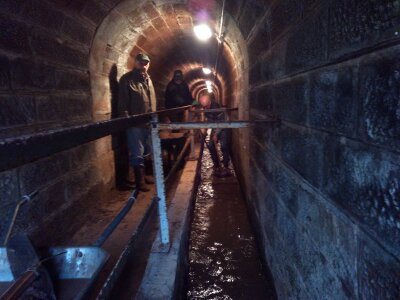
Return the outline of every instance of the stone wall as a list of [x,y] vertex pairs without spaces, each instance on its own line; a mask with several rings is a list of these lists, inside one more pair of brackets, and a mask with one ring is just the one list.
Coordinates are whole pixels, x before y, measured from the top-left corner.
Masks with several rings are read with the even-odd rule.
[[258,228],[266,260],[271,268],[280,299],[397,299],[400,295],[400,180],[400,82],[399,45],[400,5],[398,1],[347,0],[325,1],[301,0],[281,1],[238,1],[229,5],[231,14],[235,15],[248,44],[250,63],[249,76],[250,88],[249,93],[250,117],[256,119],[274,115],[282,119],[280,124],[257,126],[250,132],[250,169],[242,168],[249,208]]
[[[32,0],[1,0],[0,8],[0,139],[51,129],[93,121],[88,61],[91,44],[97,27],[107,12],[112,8],[116,1],[78,1],[56,0],[52,1]],[[22,231],[29,233],[37,244],[54,244],[57,238],[80,227],[82,209],[102,200],[107,192],[113,185],[114,169],[111,139],[107,137],[71,150],[4,172],[0,173],[0,240],[2,242],[15,204],[25,194],[39,188],[39,195],[30,203],[24,206],[17,221],[15,232]]]

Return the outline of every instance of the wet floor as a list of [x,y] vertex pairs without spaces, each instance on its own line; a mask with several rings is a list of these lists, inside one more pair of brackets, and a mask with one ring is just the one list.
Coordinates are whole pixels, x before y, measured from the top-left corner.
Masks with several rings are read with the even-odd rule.
[[220,178],[213,176],[212,162],[208,151],[204,149],[204,155],[202,161],[201,181],[197,195],[190,237],[189,256],[189,271],[186,295],[187,299],[276,299],[272,279],[266,273],[262,265],[251,226],[248,217],[245,203],[242,197],[238,182],[236,177]]

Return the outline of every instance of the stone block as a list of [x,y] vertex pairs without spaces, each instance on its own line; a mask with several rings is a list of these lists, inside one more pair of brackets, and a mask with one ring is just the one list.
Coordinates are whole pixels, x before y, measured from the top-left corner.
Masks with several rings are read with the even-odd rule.
[[260,88],[251,93],[249,101],[250,101],[250,108],[262,114],[273,114],[274,110],[273,88],[270,86],[264,86]]
[[373,0],[339,0],[330,2],[329,15],[330,22],[329,29],[330,58],[332,59],[353,51],[379,43],[396,37],[399,33],[400,17],[400,5],[398,0],[377,1]]
[[0,0],[0,6],[3,14],[4,13],[5,13],[17,15],[23,10],[28,0],[16,0],[12,1],[8,0]]
[[[307,191],[299,187],[298,192],[298,207],[296,219],[302,228],[298,241],[303,252],[308,254],[304,258],[299,261],[299,269],[308,269],[310,276],[304,276],[307,286],[313,287],[313,294],[317,297],[323,291],[328,294],[335,294],[341,299],[353,299],[357,298],[358,291],[357,272],[357,229],[351,222],[346,220],[336,212],[328,208],[322,200],[317,198]],[[318,270],[307,258],[308,255],[316,256],[319,266]],[[322,291],[318,289],[321,287]]]
[[282,40],[282,41],[274,45],[269,54],[261,59],[257,61],[257,57],[250,57],[251,65],[250,73],[249,78],[250,85],[255,85],[258,83],[266,83],[266,82],[281,78],[285,75],[285,67],[286,45],[286,40]]
[[246,39],[251,31],[258,20],[258,19],[262,17],[266,10],[266,5],[263,1],[251,0],[247,0],[245,5],[242,8],[240,15],[239,22],[239,26],[244,39]]
[[90,118],[91,112],[91,104],[90,99],[88,95],[75,95],[67,94],[63,96],[53,96],[49,97],[45,96],[41,97],[37,97],[37,114],[39,122],[58,121],[65,121],[75,119],[79,119],[83,118],[86,119]]
[[37,121],[40,123],[55,121],[60,121],[66,119],[66,113],[64,108],[65,106],[64,101],[60,101],[60,99],[55,99],[49,96],[36,96],[37,116]]
[[309,19],[304,23],[298,26],[294,32],[289,35],[288,39],[286,57],[286,71],[288,74],[311,68],[312,66],[319,65],[325,62],[327,59],[328,37],[327,36],[328,24],[327,11],[321,10],[316,15]]
[[73,201],[74,199],[78,199],[83,195],[87,194],[88,191],[99,182],[99,175],[96,171],[95,165],[91,164],[86,164],[88,165],[84,165],[79,169],[75,170],[75,172],[70,174],[66,181],[66,197],[67,201]]
[[93,1],[92,0],[88,1],[85,1],[86,4],[84,10],[83,8],[82,14],[96,25],[98,26],[103,20],[108,13],[109,12],[109,8],[108,8],[102,4],[97,1]]
[[[35,162],[22,166],[19,171],[20,185],[20,191],[22,195],[30,193],[36,189],[43,188],[67,173],[69,169],[69,165],[68,152],[63,152],[47,158],[39,160]],[[47,147],[44,144],[43,147]]]
[[70,65],[81,68],[82,69],[86,69],[88,64],[89,58],[89,51],[82,52],[82,49],[78,49],[72,48],[64,43],[61,39],[54,36],[55,35],[50,36],[43,32],[36,31],[32,33],[32,40],[31,44],[36,53],[44,59],[63,64]]
[[10,66],[8,58],[5,56],[0,56],[0,90],[8,90],[10,87],[10,77],[9,79]]
[[66,18],[63,25],[62,32],[64,34],[72,39],[85,45],[89,47],[91,43],[92,39],[94,35],[94,30],[93,28],[89,28],[81,23],[75,19],[68,17],[66,17]]
[[60,90],[65,90],[78,92],[79,91],[89,91],[90,87],[90,82],[88,73],[86,72],[58,69],[55,73],[56,87]]
[[226,5],[226,9],[234,19],[238,20],[239,16],[241,12],[241,9],[243,5],[246,1],[244,0],[238,0],[236,1],[227,1],[225,5]]
[[31,54],[31,49],[29,43],[29,30],[26,24],[8,18],[0,15],[0,28],[2,28],[0,38],[0,48],[7,51],[11,51],[15,53],[26,54]]
[[274,85],[274,103],[275,111],[276,115],[285,120],[299,124],[307,124],[308,112],[309,86],[308,82],[307,77],[300,76],[289,80],[282,81]]
[[78,13],[83,10],[84,7],[86,3],[86,1],[82,1],[60,0],[52,0],[52,4],[53,2],[55,6],[60,8],[63,10],[71,12]]
[[276,155],[282,158],[290,167],[311,184],[318,188],[324,185],[327,172],[325,168],[328,159],[326,156],[326,143],[329,143],[330,139],[322,133],[311,133],[304,130],[303,131],[284,126],[270,130],[265,142],[271,150]]
[[144,14],[143,9],[142,7],[138,7],[128,13],[127,11],[127,18],[131,24],[139,29],[144,23],[148,22],[148,20],[146,14]]
[[64,14],[57,10],[53,9],[50,5],[43,1],[37,0],[29,0],[26,5],[21,15],[23,19],[30,23],[36,24],[45,28],[52,31],[58,31],[61,27],[63,23],[64,19]]
[[[39,194],[29,203],[23,207],[19,216],[17,220],[17,230],[31,231],[33,229],[37,226],[41,227],[48,220],[54,215],[61,211],[66,202],[64,190],[65,190],[65,184],[63,180],[61,180],[53,183],[49,186],[40,190]],[[49,234],[47,230],[45,234]]]
[[[11,170],[9,171],[1,172],[0,175],[0,206],[2,207],[7,204],[12,203],[14,203],[18,201],[20,197],[19,192],[17,171],[15,170]],[[0,209],[1,212],[3,210],[1,209]]]
[[330,140],[330,153],[326,153],[325,167],[328,171],[323,191],[356,218],[360,224],[379,240],[390,248],[400,256],[400,252],[397,246],[400,240],[400,219],[399,215],[400,207],[400,184],[398,179],[400,175],[400,167],[398,163],[400,159],[399,155],[394,155],[384,152],[379,148],[374,149],[365,145],[355,142],[345,141]]
[[0,96],[0,127],[7,127],[21,125],[25,125],[32,124],[35,120],[35,102],[33,96]]
[[[105,53],[105,58],[115,62],[117,61],[121,53],[116,49],[113,47],[109,45],[107,45]],[[139,52],[140,51],[135,51],[135,53]]]
[[73,149],[72,148],[73,154],[69,156],[70,160],[70,168],[73,169],[77,169],[92,162],[95,158],[95,142],[90,142]]
[[148,20],[151,20],[156,18],[160,16],[159,12],[158,11],[154,5],[150,2],[146,4],[141,8],[143,9],[143,13],[146,14]]
[[338,67],[313,73],[310,76],[310,89],[308,121],[310,126],[324,129],[348,136],[356,136],[357,126],[358,102],[357,104],[358,90],[357,69],[350,66],[341,65]]
[[12,218],[15,207],[15,205],[11,204],[10,205],[2,206],[0,210],[0,241],[2,245],[5,240],[6,236],[8,230],[11,223]]
[[256,31],[253,36],[252,36],[248,46],[249,56],[254,58],[265,52],[269,49],[270,45],[270,33],[269,35],[270,30],[268,21],[267,20],[263,20],[259,27],[255,29]]
[[400,151],[400,104],[399,100],[400,96],[400,63],[398,58],[400,53],[400,47],[397,46],[391,49],[368,56],[360,62],[359,77],[360,75],[360,102],[361,110],[360,127],[361,137],[368,141],[388,147],[396,151]]
[[13,89],[19,90],[42,89],[50,89],[55,87],[55,68],[51,66],[45,65],[41,63],[32,61],[24,60],[17,60],[11,62],[11,84]]
[[111,8],[115,7],[117,4],[121,2],[121,0],[102,0],[101,2],[108,7]]
[[297,22],[301,18],[304,8],[302,4],[302,0],[284,0],[275,3],[274,7],[271,8],[270,20],[269,20],[271,28],[271,39],[275,40]]
[[364,237],[360,244],[359,272],[360,288],[360,299],[400,299],[400,264],[398,258],[397,259],[388,253],[374,242],[367,237]]
[[[287,170],[275,162],[273,157],[269,156],[265,159],[276,169],[275,173],[277,177],[274,184],[269,186],[267,191],[259,192],[259,187],[254,194],[254,201],[265,201],[264,208],[259,214],[268,244],[263,246],[268,248],[269,262],[275,278],[279,278],[277,288],[279,294],[279,285],[283,289],[290,289],[292,293],[298,296],[301,288],[305,288],[308,298],[317,298],[321,295],[337,295],[341,299],[353,299],[357,297],[358,290],[357,275],[357,243],[356,230],[353,224],[337,217],[333,211],[328,209],[323,203],[301,187]],[[261,175],[256,170],[256,177]]]

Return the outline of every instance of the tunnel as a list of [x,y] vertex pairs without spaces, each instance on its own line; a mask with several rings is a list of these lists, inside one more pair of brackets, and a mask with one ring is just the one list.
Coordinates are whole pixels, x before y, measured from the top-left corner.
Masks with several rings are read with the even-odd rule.
[[[222,107],[234,110],[231,121],[241,121],[252,124],[245,128],[232,129],[232,169],[238,179],[231,196],[242,195],[247,218],[252,229],[260,261],[274,290],[274,295],[258,297],[267,299],[400,299],[400,283],[400,4],[396,0],[101,0],[0,0],[0,241],[0,262],[9,237],[26,236],[37,249],[85,244],[82,232],[93,238],[88,222],[105,227],[130,196],[118,190],[118,182],[129,170],[122,136],[128,120],[122,120],[118,114],[118,86],[121,77],[134,68],[137,53],[146,53],[150,58],[149,75],[154,84],[158,110],[165,110],[164,92],[176,69],[182,71],[194,101],[207,89],[206,81],[211,81],[211,92]],[[209,40],[201,41],[194,35],[194,26],[207,23],[213,33]],[[106,245],[123,250],[132,234],[129,230],[126,241],[111,239]],[[199,188],[193,179],[194,189],[180,195],[195,195]],[[0,287],[6,270],[0,265]],[[208,152],[202,143],[203,164]],[[182,173],[195,162],[188,161]],[[205,74],[202,68],[210,68],[210,74]],[[107,277],[117,282],[113,273]],[[232,299],[249,299],[238,295]],[[198,299],[215,299],[209,295]],[[226,210],[220,206],[221,217]],[[178,268],[177,275],[186,273]]]

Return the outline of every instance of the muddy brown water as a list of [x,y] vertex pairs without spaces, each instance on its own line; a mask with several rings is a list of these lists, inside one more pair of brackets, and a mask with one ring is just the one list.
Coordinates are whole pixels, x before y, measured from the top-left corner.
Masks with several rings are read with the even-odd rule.
[[190,236],[189,255],[189,269],[187,281],[187,288],[184,298],[193,299],[276,299],[273,282],[268,270],[263,265],[260,258],[255,239],[247,214],[247,209],[239,187],[239,184],[235,175],[227,178],[219,178],[213,175],[212,163],[208,151],[204,149],[201,171],[201,180],[196,200]]

